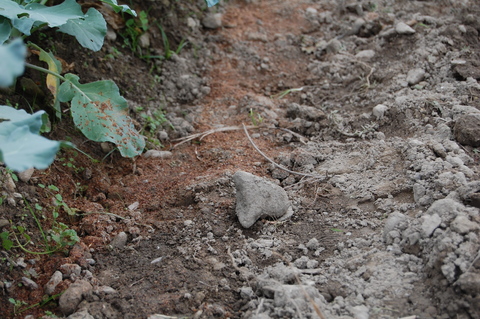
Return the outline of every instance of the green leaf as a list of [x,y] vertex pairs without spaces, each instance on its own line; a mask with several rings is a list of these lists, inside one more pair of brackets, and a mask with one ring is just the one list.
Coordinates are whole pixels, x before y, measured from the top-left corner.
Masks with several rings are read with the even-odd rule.
[[25,59],[27,51],[25,45],[21,39],[17,39],[6,45],[0,45],[0,87],[7,87],[12,85],[16,77],[23,74],[25,65]]
[[107,30],[106,22],[101,13],[91,7],[84,16],[76,19],[69,19],[66,24],[60,26],[59,31],[74,36],[83,47],[96,51],[100,50],[103,45],[104,38],[106,34]]
[[24,233],[22,230],[21,234],[25,239],[28,244],[31,240],[30,234],[29,236],[25,231]]
[[0,44],[2,44],[9,39],[9,38],[11,34],[12,28],[9,20],[3,17],[0,17]]
[[80,241],[80,240],[75,230],[70,229],[66,229],[61,233],[62,241],[63,242],[68,245],[71,246],[75,245],[76,243]]
[[219,3],[219,0],[206,0],[206,2],[209,8],[210,7],[211,7]]
[[11,107],[0,105],[0,119],[6,120],[0,123],[0,161],[4,162],[8,168],[18,171],[23,171],[29,168],[34,167],[41,169],[45,169],[52,163],[57,152],[61,144],[60,142],[52,141],[38,135],[42,122],[43,110],[31,115],[22,110],[17,110]]
[[48,7],[38,3],[33,3],[26,6],[22,6],[13,1],[3,0],[0,3],[0,15],[10,19],[13,26],[14,27],[26,35],[30,35],[31,28],[36,23],[46,23],[51,27],[57,27],[67,23],[68,20],[72,19],[76,19],[83,16],[80,5],[74,0],[67,0],[58,5]]
[[6,251],[7,249],[7,251],[11,249],[14,245],[13,241],[12,241],[9,239],[5,239],[3,240],[2,241],[2,246]]
[[71,110],[75,125],[80,129],[85,136],[91,140],[99,142],[111,142],[117,145],[123,157],[133,157],[141,154],[145,146],[144,138],[135,130],[132,120],[128,115],[128,106],[126,100],[119,94],[119,90],[115,83],[109,80],[99,81],[80,85],[78,76],[71,74],[65,74],[66,81],[60,86],[59,95],[60,101],[65,102],[72,100],[71,105]]
[[13,246],[14,245],[12,240],[9,239],[10,232],[3,232],[1,233],[0,234],[0,238],[2,242],[2,247],[6,250],[10,250]]
[[59,188],[54,185],[49,185],[47,188],[51,190],[56,191],[58,192],[59,190]]
[[58,205],[59,204],[63,201],[62,195],[60,194],[56,194],[55,197],[57,201]]
[[61,240],[60,239],[60,235],[55,233],[51,233],[50,235],[52,240],[58,244],[60,244]]
[[105,3],[109,4],[116,13],[123,12],[124,12],[136,17],[137,15],[135,11],[131,9],[130,8],[128,5],[118,5],[116,0],[99,0]]
[[[54,100],[54,107],[57,118],[61,119],[61,113],[60,102],[57,97],[58,89],[60,85],[60,80],[58,77],[51,74],[47,74],[46,79],[47,88],[49,89],[53,96]],[[47,52],[42,49],[38,47],[40,51],[39,58],[42,61],[48,63],[48,69],[58,74],[61,74],[62,69],[60,61],[57,60],[51,52]]]

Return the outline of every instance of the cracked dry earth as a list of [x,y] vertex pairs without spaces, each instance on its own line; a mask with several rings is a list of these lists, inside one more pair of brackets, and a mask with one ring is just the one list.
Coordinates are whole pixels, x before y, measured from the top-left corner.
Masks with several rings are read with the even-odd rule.
[[[478,155],[480,118],[479,7],[477,1],[333,1],[329,0],[253,1],[231,1],[189,20],[189,41],[199,50],[187,49],[163,64],[156,91],[162,91],[169,122],[159,134],[172,148],[160,158],[139,157],[135,161],[113,157],[98,165],[78,156],[74,165],[85,168],[77,173],[57,162],[45,172],[36,172],[28,183],[17,182],[16,191],[35,199],[35,183],[58,185],[68,205],[79,210],[78,218],[66,220],[82,238],[67,256],[57,255],[40,258],[16,252],[6,252],[2,272],[3,291],[1,309],[5,318],[13,317],[9,296],[33,304],[41,300],[46,284],[58,270],[61,281],[51,294],[64,292],[70,300],[27,311],[16,317],[40,317],[46,309],[66,318],[428,318],[480,318],[480,233]],[[289,198],[294,215],[282,221],[264,216],[249,228],[243,228],[236,217],[236,186],[232,176],[238,171],[249,172],[282,186]],[[143,105],[150,94],[147,84],[135,92],[146,92],[144,97],[126,93],[132,105]],[[178,145],[173,139],[211,130],[215,132]],[[15,209],[4,204],[1,218],[19,218]],[[38,284],[37,288],[18,284],[26,273]],[[148,104],[148,113],[159,107],[160,98]],[[248,125],[248,137],[241,124]]]

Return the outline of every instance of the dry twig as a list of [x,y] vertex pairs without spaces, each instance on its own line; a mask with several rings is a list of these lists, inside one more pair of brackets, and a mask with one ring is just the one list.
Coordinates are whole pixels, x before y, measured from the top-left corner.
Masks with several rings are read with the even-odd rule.
[[[213,129],[203,132],[191,135],[173,140],[174,141],[182,141],[179,143],[175,144],[172,148],[172,149],[178,146],[195,139],[198,138],[201,140],[205,137],[212,134],[219,132],[231,131],[238,130],[242,130],[242,127],[236,126],[228,126],[230,127],[225,127]],[[250,126],[247,128],[258,128],[261,126]]]
[[293,174],[307,177],[311,177],[319,179],[322,179],[323,177],[319,175],[313,174],[303,173],[292,171],[275,162],[263,153],[257,146],[253,141],[249,134],[247,130],[247,125],[246,127],[243,123],[243,128],[246,135],[248,139],[257,152],[261,155],[272,164],[276,167],[286,171],[289,173]]

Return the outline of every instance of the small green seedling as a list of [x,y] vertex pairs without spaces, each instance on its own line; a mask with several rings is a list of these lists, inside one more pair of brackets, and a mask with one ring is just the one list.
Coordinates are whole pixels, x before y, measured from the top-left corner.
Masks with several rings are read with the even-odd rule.
[[185,39],[182,39],[176,50],[171,50],[169,41],[167,36],[160,24],[156,23],[161,33],[164,46],[165,55],[164,56],[165,59],[168,60],[175,54],[178,55],[181,51],[188,43]]
[[125,23],[125,31],[121,35],[124,40],[124,46],[129,47],[131,51],[135,53],[139,53],[140,48],[138,44],[140,36],[144,34],[148,30],[149,26],[148,14],[144,11],[140,11],[140,12],[137,18],[133,17],[128,19]]
[[260,125],[263,122],[263,118],[260,114],[256,112],[251,108],[249,110],[249,116],[251,120],[253,125],[256,126]]
[[14,305],[14,315],[16,315],[20,313],[22,311],[19,311],[22,306],[29,305],[25,302],[20,300],[17,300],[13,298],[9,298],[8,301],[12,304]]
[[[68,246],[72,246],[80,241],[79,237],[74,230],[70,229],[63,223],[57,221],[59,214],[57,207],[61,207],[70,215],[75,214],[75,210],[68,207],[59,193],[53,193],[56,204],[53,209],[52,214],[52,219],[51,228],[45,232],[36,214],[46,218],[43,214],[44,208],[37,203],[33,208],[25,198],[24,199],[27,209],[34,220],[40,232],[43,242],[43,248],[39,251],[33,251],[27,248],[27,245],[34,244],[31,237],[27,232],[25,227],[13,224],[10,220],[11,230],[0,233],[0,239],[2,243],[2,247],[6,250],[10,250],[14,248],[19,248],[27,253],[34,254],[50,254],[64,249]],[[53,192],[59,192],[58,188],[53,185],[49,185],[47,189]],[[40,188],[46,188],[43,184]]]

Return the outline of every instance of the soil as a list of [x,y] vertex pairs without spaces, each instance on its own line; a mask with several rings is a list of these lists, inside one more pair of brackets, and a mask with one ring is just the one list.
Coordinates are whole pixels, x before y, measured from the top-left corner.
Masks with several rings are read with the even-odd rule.
[[[58,220],[77,232],[81,242],[63,251],[45,255],[28,254],[18,248],[3,251],[0,266],[0,318],[40,318],[48,313],[71,318],[480,318],[480,220],[477,199],[479,171],[475,114],[480,110],[479,57],[480,7],[476,1],[395,1],[235,0],[206,10],[203,1],[182,3],[132,1],[134,9],[147,11],[150,19],[149,40],[134,53],[125,45],[122,26],[110,26],[112,32],[100,52],[93,53],[67,43],[58,34],[46,32],[45,46],[54,46],[56,53],[83,82],[113,79],[128,102],[137,127],[148,139],[147,148],[172,152],[170,157],[124,159],[108,145],[87,141],[75,128],[67,113],[47,137],[70,141],[96,161],[75,150],[62,150],[49,169],[34,172],[28,181],[15,181],[15,189],[8,188],[11,176],[2,167],[3,203],[0,207],[0,219],[25,228],[32,239],[29,250],[43,250],[40,230],[27,207],[36,203],[43,206],[40,223],[45,230],[52,228],[51,211],[60,211]],[[274,182],[287,191],[294,214],[284,221],[264,217],[245,230],[236,217],[236,189],[232,177],[236,171],[246,171]],[[39,74],[28,70],[15,89],[0,92],[0,102],[36,109],[49,102]],[[86,293],[76,292],[77,302],[71,311],[58,303],[60,294],[83,280],[91,285]],[[173,49],[186,38],[188,45],[168,60],[139,57],[165,54],[162,36],[155,22],[161,23]],[[37,185],[55,185],[74,215],[51,203],[56,192]],[[47,295],[44,288],[57,270],[63,273],[61,282]],[[222,26],[206,28],[204,19],[218,13]],[[165,121],[152,129],[145,116]],[[8,299],[25,302],[18,309]],[[2,231],[12,231],[8,222]],[[22,277],[35,281],[32,287]],[[71,274],[66,268],[80,269]],[[470,124],[460,126],[460,119]]]

